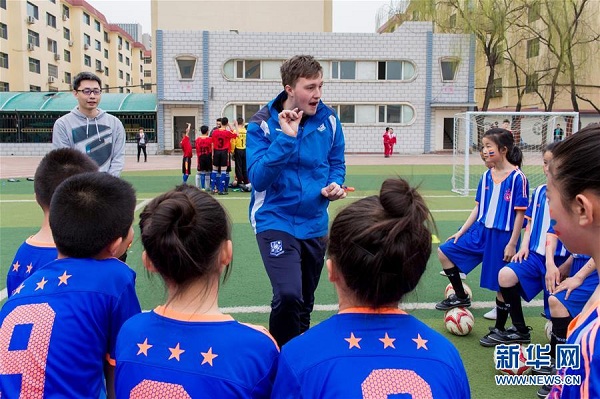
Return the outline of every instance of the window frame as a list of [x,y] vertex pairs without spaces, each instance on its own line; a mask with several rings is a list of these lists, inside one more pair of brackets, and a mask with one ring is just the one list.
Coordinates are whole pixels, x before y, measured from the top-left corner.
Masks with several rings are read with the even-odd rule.
[[[440,73],[442,82],[454,82],[456,81],[461,62],[460,58],[456,57],[443,57],[439,59]],[[444,76],[444,69],[443,64],[446,63],[451,64],[455,64],[455,65],[453,73],[453,77],[450,79],[446,79]]]

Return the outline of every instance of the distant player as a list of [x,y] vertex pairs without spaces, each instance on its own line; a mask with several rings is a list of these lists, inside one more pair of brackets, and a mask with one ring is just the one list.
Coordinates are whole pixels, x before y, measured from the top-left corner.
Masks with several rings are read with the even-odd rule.
[[227,117],[221,117],[221,128],[214,130],[212,134],[214,152],[213,153],[213,167],[211,175],[211,187],[213,191],[221,195],[227,194],[227,167],[230,167],[229,160],[230,141],[238,136],[229,130],[228,131],[229,121]]
[[[204,125],[200,129],[201,135],[195,139],[195,144],[197,160],[196,186],[205,189],[206,185],[206,180],[210,178],[210,174],[212,169],[212,156],[213,142],[212,137],[208,137],[208,126]],[[210,180],[208,183],[208,187],[210,187]]]
[[341,211],[333,221],[329,237],[327,268],[329,279],[335,286],[339,300],[339,312],[288,342],[282,348],[272,398],[385,398],[397,395],[415,398],[453,398],[467,399],[471,397],[466,371],[457,350],[446,338],[411,315],[397,308],[403,297],[415,289],[424,272],[431,253],[431,215],[421,195],[403,179],[388,179],[383,183],[379,196],[372,196],[358,200]]
[[58,259],[46,265],[33,274],[18,287],[0,310],[0,390],[3,398],[99,398],[104,386],[105,377],[108,397],[113,394],[114,352],[117,334],[123,323],[141,310],[135,291],[135,274],[127,265],[116,258],[126,251],[133,238],[132,224],[136,202],[134,190],[130,184],[107,173],[96,172],[75,175],[64,181],[56,190],[51,201],[49,222],[58,252]]
[[81,173],[98,171],[97,163],[80,151],[68,147],[50,151],[44,156],[36,170],[34,178],[34,189],[36,201],[42,209],[44,217],[39,231],[25,240],[18,249],[8,270],[6,284],[7,292],[9,296],[18,288],[23,281],[41,267],[57,258],[57,253],[49,223],[50,202],[53,194],[59,184],[69,177]]
[[[600,124],[593,124],[568,137],[557,145],[553,152],[554,157],[549,167],[547,192],[554,231],[568,249],[574,253],[591,255],[598,271],[600,264],[600,246],[598,242],[600,235],[598,216],[600,212],[600,141]],[[560,397],[564,399],[579,398],[600,398],[600,384],[598,380],[600,373],[600,359],[594,351],[600,346],[600,321],[599,292],[597,289],[581,312],[569,325],[567,343],[575,345],[581,349],[577,369],[557,364],[561,375],[577,376],[581,377],[581,385],[554,386],[549,396],[552,399]]]
[[508,316],[508,311],[499,289],[498,272],[516,253],[524,218],[525,211],[528,205],[529,189],[528,182],[520,167],[522,160],[522,152],[514,143],[514,138],[509,131],[499,128],[492,128],[485,133],[482,139],[485,157],[495,165],[483,173],[476,194],[476,205],[467,220],[460,229],[438,248],[438,256],[444,270],[456,292],[436,305],[436,309],[445,311],[457,307],[469,307],[472,303],[463,286],[459,272],[469,273],[480,263],[482,263],[480,286],[497,292],[496,302],[497,308],[496,325],[499,329],[504,326]]
[[180,143],[180,146],[183,152],[182,165],[182,173],[183,177],[182,178],[183,184],[187,184],[187,181],[191,172],[191,165],[193,153],[192,152],[192,147],[189,135],[191,124],[187,123],[186,129],[183,137]]
[[116,353],[117,367],[116,378],[117,398],[270,398],[279,349],[264,327],[243,324],[220,312],[218,305],[218,294],[221,277],[229,274],[229,265],[232,259],[231,224],[223,207],[211,196],[195,187],[181,186],[152,200],[140,215],[141,240],[145,251],[142,257],[144,265],[150,272],[159,274],[165,282],[167,293],[166,303],[149,312],[135,316],[125,323],[119,334]]
[[244,119],[240,117],[236,121],[234,127],[238,137],[235,140],[235,150],[234,154],[235,168],[235,179],[234,183],[244,191],[250,191],[252,186],[248,186],[249,182],[247,169],[246,154],[246,136],[247,132],[244,126]]

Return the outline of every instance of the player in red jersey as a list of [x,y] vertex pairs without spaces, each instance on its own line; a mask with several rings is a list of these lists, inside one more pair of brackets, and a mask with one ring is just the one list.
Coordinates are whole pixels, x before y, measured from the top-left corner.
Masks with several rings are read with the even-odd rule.
[[213,141],[212,137],[208,136],[208,126],[204,125],[200,127],[201,135],[195,141],[197,160],[196,186],[200,188],[205,189],[206,184],[205,184],[207,173],[209,176],[212,169],[212,161]]
[[188,123],[186,128],[185,133],[180,143],[181,148],[183,152],[182,167],[183,180],[183,184],[186,184],[191,171],[192,147],[189,136],[191,125],[192,124]]
[[[221,118],[222,127],[213,131],[212,135],[214,152],[213,155],[213,169],[211,175],[211,187],[214,193],[216,190],[221,195],[227,194],[226,187],[226,171],[221,169],[228,167],[229,153],[231,140],[237,137],[237,135],[228,129],[229,123],[227,116]],[[217,174],[219,175],[219,179],[217,181]]]

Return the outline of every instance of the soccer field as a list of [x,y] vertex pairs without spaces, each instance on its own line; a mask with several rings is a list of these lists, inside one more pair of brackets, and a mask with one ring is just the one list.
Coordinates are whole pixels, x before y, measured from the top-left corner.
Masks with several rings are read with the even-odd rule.
[[[443,322],[443,312],[434,310],[434,304],[443,298],[447,279],[439,275],[441,268],[436,256],[437,244],[435,244],[426,272],[416,290],[405,298],[405,309],[449,338],[459,350],[468,372],[473,398],[535,398],[538,386],[496,386],[494,379],[493,348],[482,348],[477,341],[494,324],[481,316],[492,306],[495,297],[494,293],[479,288],[479,267],[465,280],[473,290],[475,325],[471,334],[465,337],[456,337],[446,331]],[[448,165],[394,165],[360,166],[348,166],[346,184],[357,188],[345,200],[332,202],[329,215],[334,216],[339,208],[358,198],[378,193],[380,185],[386,178],[400,176],[417,186],[429,205],[437,227],[434,243],[439,239],[444,240],[459,228],[474,206],[474,197],[462,197],[450,192],[452,167]],[[221,288],[219,302],[223,310],[241,321],[267,325],[271,295],[271,287],[261,261],[254,235],[248,220],[249,193],[235,193],[217,198],[227,209],[233,224],[233,239],[234,257],[231,277]],[[34,199],[32,182],[21,178],[19,183],[9,183],[3,178],[0,188],[0,304],[6,299],[5,278],[16,249],[25,238],[36,232],[42,219],[42,212]],[[143,309],[150,310],[165,300],[164,288],[159,277],[150,275],[143,269],[137,216],[146,203],[157,195],[172,188],[182,180],[178,170],[127,172],[122,176],[136,188],[138,203],[135,222],[136,236],[128,254],[127,262],[137,273],[137,291]],[[315,324],[335,313],[337,303],[334,289],[323,273],[316,295],[316,309],[312,316]],[[545,321],[539,315],[541,308],[537,303],[524,309],[527,323],[533,327],[532,343],[547,343],[543,329]]]

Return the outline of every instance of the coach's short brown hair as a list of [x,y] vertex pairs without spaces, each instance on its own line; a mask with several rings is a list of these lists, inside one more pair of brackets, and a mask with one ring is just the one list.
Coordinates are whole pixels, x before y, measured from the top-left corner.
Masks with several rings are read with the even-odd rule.
[[283,87],[284,86],[288,85],[293,88],[296,82],[299,78],[314,78],[322,75],[322,67],[319,62],[314,59],[314,57],[307,55],[296,55],[283,63],[280,69]]

